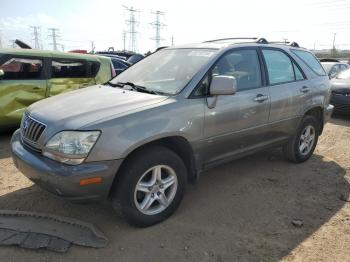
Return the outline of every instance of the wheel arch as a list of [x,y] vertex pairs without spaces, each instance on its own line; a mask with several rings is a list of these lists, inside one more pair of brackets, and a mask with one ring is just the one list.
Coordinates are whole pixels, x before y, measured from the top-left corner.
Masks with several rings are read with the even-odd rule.
[[183,161],[187,169],[187,180],[192,183],[197,182],[198,178],[198,171],[195,159],[193,150],[191,145],[187,139],[181,136],[169,136],[167,137],[160,138],[150,141],[148,141],[142,144],[128,152],[114,178],[112,186],[109,195],[113,194],[113,189],[116,188],[115,184],[118,183],[118,178],[119,178],[118,174],[123,168],[131,157],[136,153],[148,147],[157,146],[162,146],[167,148],[178,154]]
[[319,123],[319,129],[320,133],[319,134],[321,135],[323,131],[324,123],[324,109],[320,106],[314,106],[316,107],[309,108],[304,114],[305,117],[307,115],[315,117]]

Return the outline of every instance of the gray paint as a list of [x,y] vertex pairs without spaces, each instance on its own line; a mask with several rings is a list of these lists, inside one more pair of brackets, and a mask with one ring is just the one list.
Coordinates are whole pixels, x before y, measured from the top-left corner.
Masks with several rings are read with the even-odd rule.
[[[318,107],[324,110],[325,115],[324,119],[328,119],[332,110],[326,111],[329,102],[330,84],[327,76],[318,76],[302,61],[290,51],[291,47],[280,45],[246,44],[223,45],[210,43],[190,46],[184,46],[178,48],[214,48],[218,50],[211,58],[207,64],[201,68],[178,95],[167,97],[147,94],[99,85],[48,99],[35,104],[29,108],[29,112],[32,117],[48,125],[38,142],[39,146],[44,147],[45,143],[56,133],[63,130],[101,130],[102,134],[82,166],[100,162],[121,160],[108,170],[112,181],[121,162],[135,149],[154,140],[174,136],[178,136],[187,139],[193,150],[198,172],[206,168],[268,147],[285,143],[294,133],[300,120],[307,110]],[[215,97],[216,101],[214,108],[208,107],[213,97],[192,98],[191,93],[206,73],[225,52],[240,48],[250,47],[255,48],[268,46],[284,50],[300,65],[306,76],[306,80],[271,86],[265,86],[255,89],[237,92],[231,95],[220,95]],[[34,169],[40,168],[39,161],[48,161],[44,156],[37,156],[38,160],[27,164]],[[61,169],[67,169],[67,166],[50,160],[49,166],[55,166],[54,173]],[[18,148],[13,147],[16,159],[25,159],[28,152],[18,156]],[[256,100],[257,96],[265,96],[262,101]],[[302,90],[307,86],[308,92]]]

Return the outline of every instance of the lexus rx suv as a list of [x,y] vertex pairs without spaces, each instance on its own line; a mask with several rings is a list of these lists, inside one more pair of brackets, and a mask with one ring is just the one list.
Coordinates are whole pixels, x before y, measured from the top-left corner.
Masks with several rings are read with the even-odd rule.
[[11,143],[14,163],[23,174],[40,186],[57,195],[74,200],[110,198],[114,206],[120,208],[129,224],[137,226],[150,226],[167,218],[176,210],[182,199],[188,182],[196,182],[203,171],[228,161],[271,147],[281,146],[287,160],[298,163],[308,160],[312,155],[324,126],[332,114],[333,106],[329,104],[330,96],[330,81],[323,68],[313,54],[294,43],[289,45],[269,43],[266,39],[241,39],[231,38],[208,41],[203,43],[162,49],[147,57],[121,73],[109,82],[49,98],[31,105],[24,114],[20,129],[14,133]]

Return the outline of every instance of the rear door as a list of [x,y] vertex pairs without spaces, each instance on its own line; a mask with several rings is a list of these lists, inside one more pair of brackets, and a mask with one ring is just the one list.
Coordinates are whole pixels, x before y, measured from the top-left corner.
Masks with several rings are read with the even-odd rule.
[[28,56],[4,55],[0,57],[0,69],[5,72],[4,76],[0,78],[0,126],[17,124],[19,123],[23,113],[28,106],[37,101],[45,98],[47,81],[44,66],[45,62],[43,58]]
[[289,54],[282,50],[277,48],[262,48],[262,52],[267,73],[266,77],[268,82],[268,87],[271,100],[271,107],[269,119],[269,125],[270,129],[268,137],[269,140],[278,142],[280,140],[288,138],[296,129],[299,119],[308,103],[312,103],[312,97],[311,86],[309,86],[306,78],[300,67]]
[[[209,73],[209,79],[217,75],[225,75],[234,76],[237,81],[237,92],[233,95],[226,95],[218,96],[216,104],[214,108],[206,107],[204,129],[205,140],[203,144],[204,159],[208,166],[234,157],[242,153],[258,148],[264,144],[266,139],[266,125],[268,120],[270,105],[270,101],[268,91],[266,86],[264,86],[263,76],[261,72],[260,59],[257,49],[253,48],[246,48],[232,51],[223,55]],[[204,84],[209,81],[204,78]],[[210,97],[206,99],[214,99]]]
[[48,81],[48,89],[47,96],[53,96],[62,93],[82,88],[96,84],[95,80],[95,76],[99,68],[96,69],[95,62],[85,61],[87,60],[72,59],[52,58],[51,63],[51,77]]

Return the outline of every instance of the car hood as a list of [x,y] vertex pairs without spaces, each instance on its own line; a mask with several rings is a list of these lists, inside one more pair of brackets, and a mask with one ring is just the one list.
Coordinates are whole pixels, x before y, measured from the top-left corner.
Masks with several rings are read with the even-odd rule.
[[143,108],[166,100],[168,97],[115,88],[109,86],[99,85],[94,86],[71,92],[46,99],[31,105],[28,109],[29,114],[34,118],[46,124],[49,129],[53,129],[57,128],[61,130],[66,129],[76,129],[97,121],[101,121],[102,119],[123,114]]

